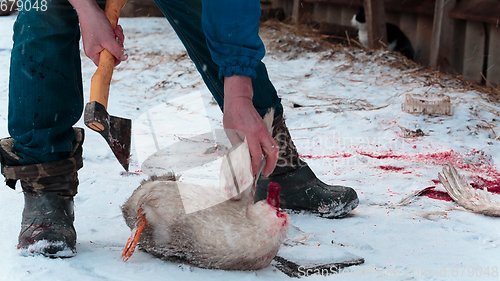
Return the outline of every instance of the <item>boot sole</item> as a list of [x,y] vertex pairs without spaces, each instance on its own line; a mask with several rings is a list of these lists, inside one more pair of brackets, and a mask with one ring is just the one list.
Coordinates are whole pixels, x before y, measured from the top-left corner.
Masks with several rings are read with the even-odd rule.
[[71,248],[65,245],[64,246],[64,242],[50,242],[46,240],[42,240],[26,247],[18,247],[19,254],[22,256],[44,256],[50,258],[69,258],[74,257],[77,253],[75,248]]
[[[287,210],[294,212],[305,212],[319,215],[319,217],[330,219],[340,219],[345,217],[355,209],[359,204],[359,200],[357,197],[356,199],[336,207],[332,210],[328,207],[321,208],[315,209],[307,209],[293,206],[291,207],[285,206],[280,208]],[[322,209],[329,210],[331,211],[322,211]],[[338,211],[334,211],[337,209]]]

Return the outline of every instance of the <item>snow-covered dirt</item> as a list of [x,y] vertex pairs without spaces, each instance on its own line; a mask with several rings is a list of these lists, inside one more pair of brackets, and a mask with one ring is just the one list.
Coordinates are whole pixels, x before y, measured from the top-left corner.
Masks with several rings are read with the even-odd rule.
[[[399,63],[393,55],[382,52],[367,53],[363,50],[338,48],[314,53],[305,49],[292,53],[283,51],[290,40],[279,43],[275,38],[276,29],[266,29],[261,32],[265,42],[282,48],[270,48],[264,60],[285,108],[286,121],[300,153],[324,182],[352,186],[360,197],[360,206],[345,219],[327,220],[308,213],[291,213],[291,223],[306,233],[312,233],[316,242],[365,259],[364,265],[347,268],[336,275],[309,278],[356,280],[386,279],[391,280],[474,280],[479,277],[497,280],[500,269],[500,225],[497,218],[487,217],[465,211],[452,202],[435,199],[435,193],[413,199],[409,205],[397,204],[412,193],[434,185],[438,191],[444,191],[436,176],[447,161],[452,161],[471,183],[499,192],[499,173],[495,164],[500,161],[498,119],[500,105],[487,102],[483,93],[463,89],[455,79],[439,77],[412,67],[396,67]],[[0,230],[0,280],[220,280],[224,279],[265,280],[288,280],[287,276],[272,266],[253,272],[229,272],[201,269],[163,261],[139,251],[126,263],[119,258],[130,232],[122,217],[120,206],[147,175],[141,171],[141,143],[134,143],[134,158],[130,169],[138,174],[125,174],[102,137],[84,126],[81,119],[76,126],[85,127],[84,166],[79,173],[80,183],[79,194],[75,197],[78,256],[70,259],[49,259],[41,257],[25,257],[19,254],[16,247],[23,205],[23,194],[5,187],[0,189],[0,202],[3,220]],[[116,68],[113,78],[108,113],[138,121],[149,113],[159,112],[152,117],[173,124],[182,121],[193,100],[182,99],[189,94],[198,97],[197,102],[204,104],[205,123],[212,129],[221,129],[222,114],[168,23],[163,18],[125,18],[120,20],[124,28],[129,59]],[[14,16],[0,17],[0,135],[7,136],[8,72]],[[401,107],[406,94],[445,94],[451,97],[453,116],[412,115],[402,112]],[[96,67],[82,53],[85,100],[88,100],[90,79]],[[185,106],[162,116],[157,107],[185,101]],[[190,179],[196,181],[196,176],[219,177],[199,168]],[[404,132],[422,130],[424,136],[411,137]],[[492,193],[492,199],[500,200],[500,196]]]

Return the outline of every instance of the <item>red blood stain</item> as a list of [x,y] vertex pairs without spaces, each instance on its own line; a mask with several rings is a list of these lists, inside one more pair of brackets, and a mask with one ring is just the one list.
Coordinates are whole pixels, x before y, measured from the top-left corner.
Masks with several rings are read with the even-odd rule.
[[276,208],[276,213],[277,217],[281,218],[285,218],[285,219],[282,224],[282,226],[286,225],[288,223],[286,219],[287,215],[285,211],[279,209],[279,194],[281,187],[278,183],[274,182],[270,182],[268,186],[268,194],[267,203],[275,208]]
[[[472,176],[473,182],[469,184],[474,188],[483,189],[485,186],[490,193],[500,194],[500,179],[490,180],[485,179],[480,176]],[[427,190],[422,193],[421,196],[426,196],[430,198],[444,200],[449,201],[453,201],[446,192],[433,190]],[[436,185],[441,183],[439,180],[435,179],[431,181]]]
[[268,192],[267,203],[277,209],[279,208],[279,194],[281,187],[278,183],[274,182],[270,182],[268,186]]
[[[387,153],[379,153],[356,151],[357,154],[376,159],[392,159],[438,166],[443,167],[447,162],[451,162],[460,172],[466,171],[473,175],[469,176],[472,181],[471,186],[480,189],[487,188],[489,192],[500,194],[500,173],[497,168],[489,163],[468,163],[463,159],[463,155],[452,150],[442,152],[407,154],[396,154],[390,149]],[[453,201],[444,191],[429,190],[420,195],[440,200]],[[354,155],[349,153],[340,154],[319,156],[309,155],[299,155],[304,158],[315,159],[349,157]],[[389,166],[377,166],[381,169],[391,171],[402,171],[403,174],[412,173],[405,170],[401,167]],[[478,154],[476,150],[471,150],[469,154],[474,155]],[[432,182],[437,185],[440,181],[433,178]]]
[[360,155],[365,156],[372,158],[379,159],[400,159],[401,157],[402,156],[394,155],[392,154],[392,150],[390,153],[379,155],[377,155],[373,153],[362,152],[358,152]]
[[391,150],[387,153],[383,154],[379,154],[364,152],[358,152],[358,154],[372,158],[377,159],[392,159],[412,161],[417,162],[429,164],[442,165],[446,164],[448,162],[456,163],[461,162],[461,156],[457,153],[452,150],[451,151],[432,153],[405,154],[400,155],[394,154]]
[[440,180],[436,179],[432,179],[431,181],[435,184],[438,185],[436,184],[440,184]]
[[434,199],[452,202],[454,201],[449,195],[447,192],[435,190],[433,188],[429,188],[420,194],[420,196],[425,196]]
[[494,180],[487,180],[480,176],[472,176],[474,182],[470,185],[475,188],[482,189],[486,187],[489,192],[500,194],[500,181],[499,177]]
[[337,158],[348,158],[353,156],[353,154],[345,153],[341,154],[331,155],[325,155],[317,156],[306,154],[300,154],[300,157],[303,158],[310,159],[314,159]]
[[377,167],[383,170],[390,171],[401,171],[405,169],[403,167],[387,166],[379,166]]

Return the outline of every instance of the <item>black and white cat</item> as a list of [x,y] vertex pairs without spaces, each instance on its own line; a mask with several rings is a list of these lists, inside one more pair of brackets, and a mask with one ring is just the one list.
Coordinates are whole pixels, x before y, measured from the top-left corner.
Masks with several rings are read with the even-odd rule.
[[[397,51],[401,53],[408,58],[412,60],[414,59],[414,50],[410,41],[408,37],[403,33],[399,27],[391,23],[387,23],[387,33],[388,49],[391,50]],[[361,7],[357,14],[354,15],[351,21],[352,26],[358,29],[358,34],[360,42],[363,46],[368,47],[368,28],[366,22],[364,9],[365,8]]]

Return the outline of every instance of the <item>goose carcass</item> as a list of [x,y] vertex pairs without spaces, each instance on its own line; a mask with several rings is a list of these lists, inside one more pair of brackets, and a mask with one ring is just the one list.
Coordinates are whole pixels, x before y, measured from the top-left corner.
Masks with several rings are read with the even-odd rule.
[[[255,179],[251,173],[251,162],[247,144],[245,140],[231,153],[235,158],[231,157],[230,165],[232,176],[227,177],[228,162],[224,160],[221,166],[220,188],[216,188],[176,181],[175,176],[153,177],[139,186],[121,208],[126,222],[133,232],[123,256],[125,261],[130,257],[137,242],[142,250],[170,261],[177,261],[204,268],[231,270],[256,270],[268,266],[277,253],[289,230],[289,218],[286,212],[280,209],[278,196],[281,187],[276,183],[270,183],[267,199],[254,203]],[[248,188],[239,190],[238,186]]]
[[[191,213],[186,213],[179,190],[184,184],[164,178],[155,178],[145,182],[135,191],[122,208],[127,225],[132,229],[143,223],[144,229],[138,241],[141,249],[156,256],[172,261],[177,261],[204,268],[231,270],[256,270],[268,266],[277,253],[286,236],[289,226],[289,216],[279,206],[278,198],[280,187],[277,183],[270,183],[267,199],[253,204],[248,192],[238,201],[229,200],[208,208]],[[192,194],[197,197],[205,194]],[[194,189],[201,186],[192,185]]]

